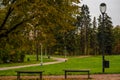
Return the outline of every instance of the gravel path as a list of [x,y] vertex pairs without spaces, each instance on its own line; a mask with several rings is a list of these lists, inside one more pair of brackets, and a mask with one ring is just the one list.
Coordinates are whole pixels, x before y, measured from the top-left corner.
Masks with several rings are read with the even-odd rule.
[[[64,75],[58,76],[43,76],[43,80],[120,80],[120,74],[97,74],[89,76],[91,77],[91,79],[87,79],[87,75],[76,75],[68,76],[68,79],[64,79]],[[0,80],[16,80],[17,76],[0,76]],[[40,77],[38,76],[22,76],[21,78],[24,80],[36,80]]]

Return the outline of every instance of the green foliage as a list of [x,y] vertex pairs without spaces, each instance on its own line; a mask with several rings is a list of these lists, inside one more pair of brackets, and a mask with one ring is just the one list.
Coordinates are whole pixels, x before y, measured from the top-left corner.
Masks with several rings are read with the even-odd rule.
[[23,62],[24,60],[24,55],[26,54],[24,48],[23,50],[21,42],[18,42],[22,40],[21,39],[17,40],[19,39],[16,39],[16,35],[12,35],[14,36],[9,36],[9,37],[5,39],[1,39],[0,47],[1,45],[2,47],[0,49],[0,54],[1,52],[0,57],[1,57],[0,60],[1,58],[1,63],[17,62]]
[[99,45],[100,55],[102,51],[102,50],[107,54],[112,54],[113,40],[114,42],[113,31],[112,33],[113,28],[111,18],[106,14],[104,15],[106,15],[104,20],[104,24],[103,26],[103,21],[101,21],[102,17],[101,19],[101,15],[98,20],[99,21],[98,32],[98,39]]
[[113,48],[113,53],[116,54],[120,54],[120,26],[119,25],[113,28],[114,41]]
[[19,53],[20,52],[16,52],[13,54],[8,54],[12,51],[10,50],[0,50],[0,63],[5,63],[18,62],[24,62],[24,60],[25,56],[23,52]]
[[[40,0],[33,0],[35,1],[29,0],[13,0],[11,1],[5,0],[2,1],[3,8],[0,9],[2,15],[0,15],[1,20],[2,19],[0,23],[0,31],[1,29],[5,29],[0,32],[0,38],[7,37],[8,37],[15,40],[10,40],[10,44],[19,51],[21,51],[19,50],[25,51],[29,54],[39,53],[38,48],[40,47],[39,43],[41,43],[43,45],[43,49],[46,49],[48,53],[55,53],[53,52],[57,49],[52,49],[55,45],[56,47],[56,38],[57,34],[61,34],[62,35],[61,39],[65,33],[74,29],[73,23],[76,21],[75,16],[78,12],[78,9],[79,7],[75,5],[72,4],[75,3],[79,3],[79,0]],[[32,33],[33,31],[32,37],[29,35],[31,31]],[[25,39],[20,39],[23,37]],[[38,44],[38,47],[35,45]],[[32,40],[30,39],[31,37],[32,39]],[[20,36],[23,35],[25,36]],[[17,36],[16,34],[17,32]],[[61,45],[60,47],[62,47]],[[2,16],[3,15],[5,16]],[[39,35],[36,35],[37,34]]]
[[85,55],[89,55],[91,53],[90,50],[90,42],[91,44],[90,39],[91,35],[90,37],[91,33],[91,25],[90,20],[91,22],[90,16],[89,7],[86,5],[82,5],[81,10],[82,11],[78,14],[77,19],[77,21],[75,25],[76,25],[77,28],[76,29],[75,34],[76,32],[75,38],[76,36],[76,41],[78,38],[78,42],[77,40],[76,43],[75,47],[76,46],[77,46],[76,49],[80,50],[78,51],[79,55],[80,53]]
[[11,59],[10,58],[9,53],[8,55],[9,51],[5,50],[0,50],[0,63],[7,63],[7,60]]
[[[98,54],[98,50],[102,50],[101,45],[102,38],[101,35],[102,27],[101,17],[99,18],[98,29],[97,31],[97,27],[96,24],[93,24],[93,28],[90,26],[92,26],[90,22],[91,22],[89,8],[86,4],[81,7],[81,12],[79,12],[79,7],[73,4],[79,4],[79,0],[4,0],[0,1],[2,2],[2,7],[0,7],[0,37],[1,41],[0,45],[2,46],[1,50],[5,50],[9,52],[5,54],[14,55],[19,55],[20,59],[20,55],[29,54],[36,54],[36,55],[40,54],[41,50],[40,49],[42,43],[42,48],[43,53],[48,54],[48,55],[53,54],[56,52],[63,55],[63,54],[68,53],[68,55],[83,55]],[[106,37],[105,40],[105,49],[106,53],[111,54],[112,54],[112,51],[117,54],[119,53],[118,48],[119,50],[119,40],[115,39],[116,42],[113,44],[114,38],[113,40],[112,28],[112,24],[111,20],[109,16],[106,16],[105,21],[105,28],[103,29],[105,33],[104,36]],[[116,30],[114,31],[114,35],[117,39],[118,38]],[[96,23],[96,20],[94,19],[93,23]],[[97,33],[98,35],[98,41],[97,38]],[[18,60],[13,59],[16,61]],[[8,47],[5,46],[9,45],[8,46]],[[114,49],[114,50],[111,49],[115,48]]]

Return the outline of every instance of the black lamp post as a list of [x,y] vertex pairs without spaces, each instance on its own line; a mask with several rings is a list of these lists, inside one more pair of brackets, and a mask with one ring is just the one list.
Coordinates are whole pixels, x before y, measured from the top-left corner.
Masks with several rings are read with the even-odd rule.
[[106,4],[105,3],[101,3],[100,6],[100,10],[102,14],[102,27],[101,25],[102,29],[102,33],[101,31],[102,39],[102,71],[104,74],[105,70],[105,59],[104,55],[105,51],[104,42],[104,26],[105,28],[104,22],[104,18],[106,10]]

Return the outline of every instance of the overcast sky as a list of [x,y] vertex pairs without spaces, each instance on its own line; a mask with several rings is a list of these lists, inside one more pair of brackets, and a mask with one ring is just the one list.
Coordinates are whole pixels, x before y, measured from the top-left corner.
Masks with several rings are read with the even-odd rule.
[[119,25],[120,25],[120,0],[82,0],[81,3],[84,4],[88,5],[90,12],[91,18],[95,17],[94,16],[98,18],[98,17],[101,13],[99,9],[99,5],[102,3],[106,3],[107,7],[107,11],[106,12],[112,19],[113,24],[114,26]]

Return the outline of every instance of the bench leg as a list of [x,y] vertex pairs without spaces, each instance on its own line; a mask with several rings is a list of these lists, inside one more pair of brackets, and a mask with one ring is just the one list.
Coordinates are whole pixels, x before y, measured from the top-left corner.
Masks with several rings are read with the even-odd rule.
[[65,70],[65,79],[67,79],[67,72]]
[[90,78],[90,74],[88,70],[88,80]]
[[18,71],[17,76],[17,80],[20,80],[20,73]]
[[42,80],[42,73],[40,73],[40,80]]

